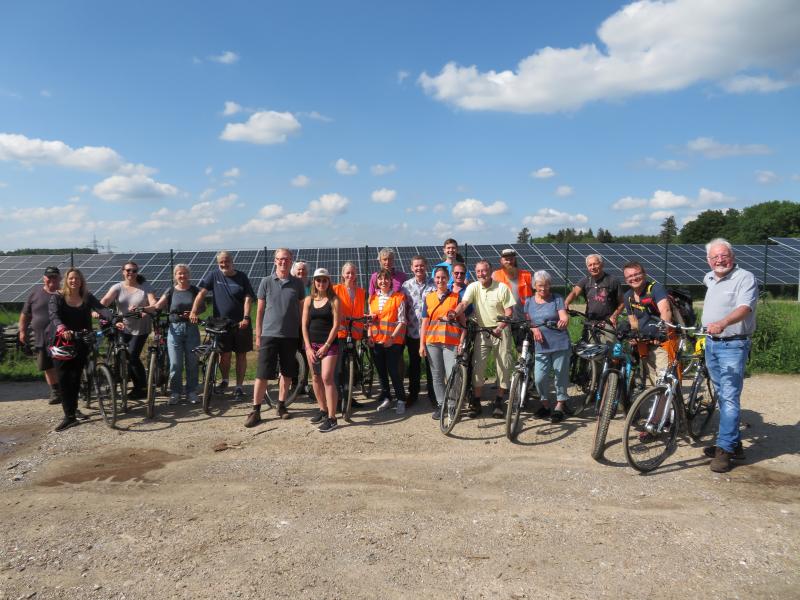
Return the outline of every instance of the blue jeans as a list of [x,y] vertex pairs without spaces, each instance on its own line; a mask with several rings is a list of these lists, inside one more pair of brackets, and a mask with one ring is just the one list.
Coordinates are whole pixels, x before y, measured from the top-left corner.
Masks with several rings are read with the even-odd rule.
[[547,353],[535,353],[534,373],[536,388],[542,400],[548,402],[552,402],[551,388],[552,380],[551,371],[555,374],[556,399],[560,402],[568,402],[569,365],[571,349]]
[[720,415],[719,429],[716,445],[727,452],[733,452],[735,447],[740,440],[739,426],[740,410],[740,398],[743,386],[743,381],[745,366],[750,350],[751,340],[716,341],[707,338],[705,349],[705,358],[710,377],[716,391]]
[[456,347],[437,343],[437,344],[426,344],[428,360],[430,367],[432,381],[437,403],[439,407],[443,407],[447,380],[456,362]]
[[168,332],[167,345],[170,362],[170,370],[169,377],[171,394],[180,394],[182,386],[182,373],[185,363],[186,373],[186,393],[196,391],[198,383],[198,362],[197,357],[192,350],[200,344],[200,334],[197,325],[185,322],[170,323]]

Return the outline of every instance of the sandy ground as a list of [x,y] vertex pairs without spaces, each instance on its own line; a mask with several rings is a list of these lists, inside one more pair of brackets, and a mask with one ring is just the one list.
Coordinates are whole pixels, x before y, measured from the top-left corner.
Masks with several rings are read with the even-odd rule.
[[502,422],[487,417],[458,424],[451,439],[442,435],[429,415],[426,397],[404,416],[374,412],[374,404],[332,433],[322,435],[308,421],[312,406],[304,400],[292,406],[294,419],[279,422],[269,410],[264,424],[249,431],[242,426],[248,405],[224,403],[221,414],[209,418],[196,407],[159,405],[157,421],[147,422],[141,405],[133,408],[117,431],[107,428],[94,411],[89,422],[60,434],[51,432],[60,417],[60,408],[46,405],[44,384],[3,384],[0,392],[0,598],[689,598],[800,598],[800,454],[798,377],[756,376],[746,381],[742,412],[747,462],[725,475],[712,474],[699,449],[683,439],[676,454],[654,473],[642,477],[625,464],[620,443],[621,417],[613,422],[604,464],[590,459],[593,421],[576,417],[557,425],[529,419],[517,445],[506,441]]

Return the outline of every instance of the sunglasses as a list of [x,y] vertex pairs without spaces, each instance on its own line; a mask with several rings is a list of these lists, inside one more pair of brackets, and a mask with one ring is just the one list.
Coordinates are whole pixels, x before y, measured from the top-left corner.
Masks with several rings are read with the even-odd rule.
[[453,272],[453,276],[456,277],[461,277],[466,275],[466,273],[462,272]]
[[125,269],[123,270],[127,273],[134,273],[132,274],[138,273],[138,269]]

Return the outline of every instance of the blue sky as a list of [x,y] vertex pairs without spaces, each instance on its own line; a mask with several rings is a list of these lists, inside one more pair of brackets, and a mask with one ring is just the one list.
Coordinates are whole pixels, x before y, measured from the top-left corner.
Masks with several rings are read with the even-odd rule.
[[338,2],[113,3],[89,1],[4,3],[0,10],[0,216],[0,248],[88,245],[93,236],[118,251],[180,249],[430,244],[451,236],[468,243],[508,243],[524,225],[538,235],[564,227],[611,229],[614,234],[655,232],[670,213],[682,224],[707,208],[737,208],[774,199],[797,200],[800,190],[800,35],[800,6],[793,0],[678,0],[671,2]]

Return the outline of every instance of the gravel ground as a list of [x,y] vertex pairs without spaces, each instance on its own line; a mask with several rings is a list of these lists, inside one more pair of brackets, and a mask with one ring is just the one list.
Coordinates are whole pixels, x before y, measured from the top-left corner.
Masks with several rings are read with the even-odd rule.
[[89,422],[60,434],[51,432],[60,417],[60,408],[46,405],[44,384],[0,385],[0,598],[573,598],[624,597],[800,598],[800,446],[797,377],[760,375],[747,379],[743,407],[745,464],[722,476],[711,473],[699,449],[682,440],[678,450],[656,473],[642,477],[626,465],[619,440],[623,420],[613,422],[604,464],[589,457],[594,422],[577,417],[556,425],[529,419],[517,445],[506,441],[502,422],[488,417],[458,424],[451,439],[441,435],[429,415],[426,397],[404,416],[374,412],[374,403],[331,434],[321,435],[307,421],[312,406],[304,401],[292,405],[293,419],[281,422],[268,410],[265,423],[249,431],[242,426],[248,405],[225,403],[222,413],[210,419],[195,407],[159,405],[157,421],[145,421],[142,406],[135,407],[114,432],[93,413]]

